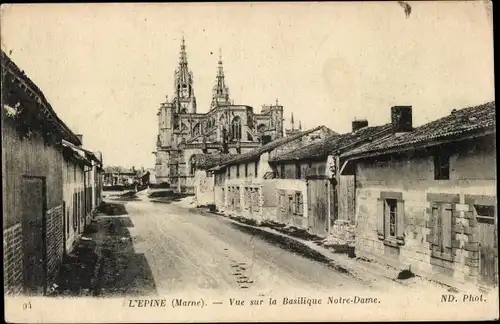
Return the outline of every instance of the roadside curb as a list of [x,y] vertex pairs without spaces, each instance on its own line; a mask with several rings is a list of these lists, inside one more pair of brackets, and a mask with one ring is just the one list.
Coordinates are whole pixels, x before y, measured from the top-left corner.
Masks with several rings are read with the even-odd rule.
[[[218,216],[223,218],[228,221],[243,227],[250,228],[254,230],[266,233],[290,242],[292,240],[295,244],[299,244],[304,248],[316,254],[320,254],[325,260],[321,263],[326,263],[331,266],[336,270],[347,274],[359,280],[368,284],[371,284],[378,279],[382,278],[393,283],[397,284],[402,287],[407,286],[407,284],[384,274],[374,272],[369,269],[365,268],[357,262],[344,255],[334,253],[325,248],[318,246],[313,242],[309,241],[289,235],[283,233],[274,229],[264,226],[252,225],[247,222],[243,222],[234,217],[215,212],[211,212],[198,208],[192,208],[189,210],[200,214],[205,215]],[[366,273],[371,273],[369,280],[366,280]]]
[[[453,286],[435,281],[427,278],[416,275],[410,279],[397,279],[398,269],[393,269],[379,264],[375,261],[367,261],[362,258],[351,258],[343,253],[336,253],[324,247],[318,245],[313,241],[303,239],[288,235],[265,225],[255,225],[250,222],[241,221],[239,218],[217,212],[211,212],[202,208],[192,207],[189,211],[204,215],[208,215],[221,217],[232,223],[258,231],[264,232],[300,244],[305,248],[320,254],[335,266],[340,267],[342,272],[346,272],[350,275],[369,284],[380,280],[391,283],[397,287],[410,289],[419,287],[423,284],[430,285],[443,291],[470,291],[471,287],[458,283]],[[368,277],[368,279],[362,279]]]

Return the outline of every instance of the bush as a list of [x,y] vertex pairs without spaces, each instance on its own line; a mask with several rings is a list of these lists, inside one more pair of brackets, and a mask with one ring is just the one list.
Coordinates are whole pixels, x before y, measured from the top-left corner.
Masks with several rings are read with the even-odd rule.
[[150,184],[149,188],[150,187],[152,189],[168,189],[170,188],[170,184],[166,182],[162,182],[158,184]]
[[151,192],[149,195],[150,198],[165,197],[174,197],[174,191],[172,190],[163,190],[161,191]]

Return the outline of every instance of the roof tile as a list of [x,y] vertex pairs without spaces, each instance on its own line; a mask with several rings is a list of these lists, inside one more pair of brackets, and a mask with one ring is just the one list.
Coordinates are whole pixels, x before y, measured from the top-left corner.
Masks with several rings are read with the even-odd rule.
[[370,153],[382,153],[388,149],[401,148],[401,149],[434,140],[467,133],[483,129],[491,128],[495,128],[495,101],[480,105],[451,111],[452,113],[444,117],[428,123],[416,128],[411,132],[400,134],[395,134],[391,133],[368,144],[359,147],[343,154],[343,156],[348,157]]

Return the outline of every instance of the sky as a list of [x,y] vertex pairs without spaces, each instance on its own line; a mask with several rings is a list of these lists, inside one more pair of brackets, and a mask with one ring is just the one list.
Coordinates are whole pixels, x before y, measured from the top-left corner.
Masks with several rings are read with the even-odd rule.
[[472,106],[494,100],[493,36],[491,15],[484,1],[447,2],[409,2],[412,8],[408,18],[398,2],[281,3],[75,4],[1,5],[1,47],[10,57],[42,90],[58,115],[74,132],[83,134],[84,147],[102,152],[105,165],[153,167],[158,123],[156,113],[161,102],[173,95],[174,71],[178,64],[181,39],[185,36],[189,67],[193,73],[198,112],[208,112],[217,69],[219,47],[222,52],[227,83],[233,103],[249,105],[258,113],[262,105],[274,103],[278,99],[285,109],[285,125],[289,127],[290,113],[305,130],[322,124],[340,133],[349,132],[354,118],[366,118],[371,126],[390,122],[390,106],[410,104],[413,108],[413,125],[417,126],[450,113],[451,109]]

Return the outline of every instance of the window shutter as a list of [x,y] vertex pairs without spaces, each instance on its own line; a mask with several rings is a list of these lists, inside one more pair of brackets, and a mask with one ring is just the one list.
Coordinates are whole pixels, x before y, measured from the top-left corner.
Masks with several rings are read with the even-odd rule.
[[438,205],[434,203],[432,205],[432,218],[433,222],[432,227],[432,245],[437,248],[440,245],[439,240],[440,242],[439,233],[440,235],[439,225],[440,209]]
[[384,200],[379,198],[378,200],[378,204],[377,223],[377,230],[378,238],[380,239],[384,239],[385,237],[384,232],[385,234],[385,224],[384,219],[385,221],[384,208],[384,204],[385,204]]
[[452,230],[451,232],[452,226],[452,208],[451,204],[446,204],[443,206],[442,217],[442,225],[443,229],[442,232],[443,248],[447,249],[451,249],[452,247]]
[[400,240],[403,245],[404,243],[404,222],[405,224],[404,218],[405,214],[404,205],[404,201],[402,200],[398,200],[397,203],[397,209],[396,230],[396,237],[399,242]]

